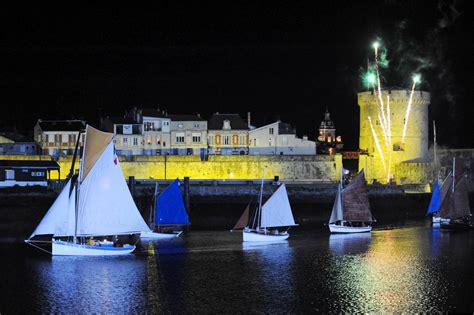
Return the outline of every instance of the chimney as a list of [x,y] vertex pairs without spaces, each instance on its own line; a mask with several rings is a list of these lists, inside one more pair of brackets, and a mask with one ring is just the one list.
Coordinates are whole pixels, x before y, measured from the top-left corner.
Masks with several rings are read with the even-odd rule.
[[249,128],[250,128],[251,122],[251,113],[249,112],[247,112],[247,123]]

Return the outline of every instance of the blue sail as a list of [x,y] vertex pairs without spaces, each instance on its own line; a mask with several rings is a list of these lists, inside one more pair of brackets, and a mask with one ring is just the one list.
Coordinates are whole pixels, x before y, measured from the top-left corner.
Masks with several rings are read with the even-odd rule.
[[159,196],[156,201],[156,214],[155,223],[158,225],[181,225],[190,224],[186,210],[184,204],[181,191],[179,187],[179,181],[177,178],[173,183],[168,186]]
[[440,207],[440,189],[438,183],[438,181],[436,181],[432,195],[428,209],[427,214],[432,214],[438,211]]

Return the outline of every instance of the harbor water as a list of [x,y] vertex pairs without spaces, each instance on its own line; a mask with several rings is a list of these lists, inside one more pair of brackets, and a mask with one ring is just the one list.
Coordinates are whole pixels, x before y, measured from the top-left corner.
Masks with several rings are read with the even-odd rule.
[[253,313],[364,312],[474,312],[473,292],[474,232],[448,232],[432,227],[425,218],[402,223],[377,224],[373,232],[356,235],[330,235],[324,225],[308,228],[303,226],[294,228],[288,241],[270,244],[243,244],[241,232],[230,232],[226,230],[191,230],[178,239],[171,241],[139,243],[135,254],[123,257],[52,257],[2,233],[0,241],[1,259],[1,314],[24,313],[72,313],[77,314],[100,313]]

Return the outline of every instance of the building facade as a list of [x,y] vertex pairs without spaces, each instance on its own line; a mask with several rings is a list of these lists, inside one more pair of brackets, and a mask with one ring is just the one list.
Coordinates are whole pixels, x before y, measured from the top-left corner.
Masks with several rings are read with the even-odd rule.
[[245,155],[249,153],[249,127],[238,114],[225,114],[215,113],[210,117],[208,124],[208,153],[218,155]]
[[42,154],[49,155],[55,158],[62,156],[75,154],[74,152],[79,134],[81,134],[79,141],[80,148],[82,147],[84,139],[84,132],[86,124],[85,121],[79,120],[45,120],[39,119],[34,128],[34,140],[38,145]]
[[253,129],[249,131],[249,154],[254,155],[316,155],[316,142],[308,140],[306,136],[301,139],[301,138],[296,137],[296,131],[291,125],[280,121],[275,122],[258,128]]
[[171,154],[176,155],[198,155],[203,156],[207,155],[207,121],[198,115],[171,115],[167,117],[171,119],[170,133],[171,149]]

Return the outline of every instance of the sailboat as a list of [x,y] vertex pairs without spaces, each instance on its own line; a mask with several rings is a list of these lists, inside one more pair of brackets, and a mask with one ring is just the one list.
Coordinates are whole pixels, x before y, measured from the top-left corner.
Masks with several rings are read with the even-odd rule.
[[[470,223],[470,219],[471,215],[470,210],[468,194],[468,190],[467,175],[463,170],[461,165],[456,163],[455,157],[453,160],[453,170],[450,177],[452,183],[446,193],[446,197],[442,201],[438,214],[441,219],[440,228],[456,230],[467,230],[472,229],[472,225]],[[448,221],[443,221],[443,219],[451,219]]]
[[355,233],[370,232],[372,229],[371,225],[374,220],[370,210],[367,187],[365,179],[364,170],[361,170],[352,180],[347,187],[343,189],[342,184],[342,172],[341,175],[341,179],[336,196],[336,198],[329,221],[329,228],[331,233]]
[[[263,178],[262,180],[258,205],[251,224],[249,221],[250,203],[247,207],[236,225],[233,229],[241,229],[245,223],[246,224],[243,230],[243,242],[271,242],[285,240],[289,237],[288,231],[289,227],[299,225],[295,223],[288,197],[285,184],[281,185],[262,206],[263,186]],[[279,227],[287,227],[287,229],[283,231],[278,230]]]
[[152,212],[151,230],[142,232],[140,236],[141,239],[170,239],[181,236],[182,231],[173,230],[176,226],[189,225],[190,223],[185,207],[181,191],[179,187],[179,180],[175,179],[156,199],[156,193],[157,189],[155,187],[154,208]]
[[440,209],[442,203],[446,197],[448,192],[451,188],[453,180],[452,173],[449,173],[440,188],[437,180],[436,180],[429,206],[428,205],[427,215],[432,215],[432,224],[438,224],[442,221],[448,222],[450,220],[447,218],[441,218],[438,213]]
[[[451,181],[450,174],[445,179],[440,190],[439,183],[439,171],[436,179],[435,184],[431,198],[430,203],[428,207],[427,214],[432,216],[432,224],[439,224],[442,220],[437,214],[442,202],[446,196],[447,191],[452,183]],[[433,121],[433,137],[434,167],[435,175],[437,170],[436,137],[436,130],[435,121]],[[445,221],[449,221],[449,219],[442,219]]]
[[[53,255],[75,255],[88,256],[121,255],[129,254],[135,250],[135,245],[116,243],[104,239],[126,235],[138,234],[142,231],[149,229],[137,208],[130,193],[121,168],[120,163],[114,151],[113,134],[100,131],[88,125],[86,127],[85,141],[78,175],[70,178],[55,201],[31,235],[25,242],[33,246],[46,251]],[[51,244],[51,249],[43,248],[44,243]],[[103,241],[93,241],[94,237]],[[77,154],[78,141],[75,149]]]

